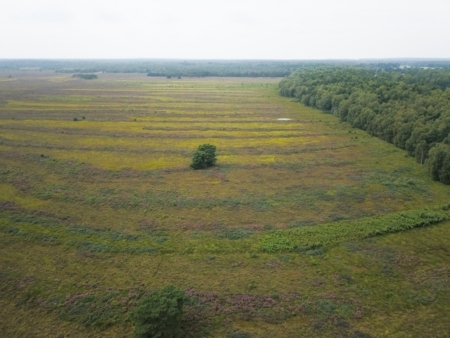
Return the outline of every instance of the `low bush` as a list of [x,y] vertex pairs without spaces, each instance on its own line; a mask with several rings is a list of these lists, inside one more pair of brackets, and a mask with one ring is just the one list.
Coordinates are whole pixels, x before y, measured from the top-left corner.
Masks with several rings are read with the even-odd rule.
[[194,169],[203,169],[212,166],[216,163],[216,154],[215,156],[216,147],[213,145],[208,144],[204,144],[199,146],[196,152],[194,153],[192,161],[190,167]]
[[162,289],[155,291],[143,298],[132,312],[130,317],[135,325],[134,338],[176,338],[184,336],[184,332],[181,327],[180,320],[183,310],[183,306],[186,299],[185,293],[171,284]]

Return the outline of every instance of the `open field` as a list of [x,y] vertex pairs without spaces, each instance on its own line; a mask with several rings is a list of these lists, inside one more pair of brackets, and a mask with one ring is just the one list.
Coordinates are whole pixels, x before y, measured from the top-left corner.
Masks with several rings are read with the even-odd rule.
[[[255,78],[154,78],[133,74],[100,74],[98,80],[74,79],[68,73],[30,72],[0,73],[0,330],[10,337],[130,337],[133,329],[127,315],[144,294],[171,283],[185,290],[189,298],[184,319],[186,330],[192,337],[225,337],[236,329],[256,337],[449,337],[450,307],[450,234],[449,187],[429,179],[425,168],[396,147],[338,121],[333,117],[279,96],[277,91],[279,79]],[[203,142],[217,145],[217,166],[195,172],[189,168],[193,151]]]

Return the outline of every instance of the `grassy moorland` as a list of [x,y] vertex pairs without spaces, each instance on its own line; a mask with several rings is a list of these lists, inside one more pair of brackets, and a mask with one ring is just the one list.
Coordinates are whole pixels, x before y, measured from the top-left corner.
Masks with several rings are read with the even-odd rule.
[[[0,74],[0,331],[10,337],[131,337],[133,329],[128,314],[143,295],[171,283],[186,291],[188,298],[182,323],[190,337],[245,337],[236,331],[257,337],[448,337],[450,317],[450,224],[449,187],[429,179],[425,168],[398,148],[341,122],[336,118],[277,95],[279,79],[251,78],[166,79],[129,74],[101,74],[97,80],[76,79],[69,74],[32,71]],[[217,146],[217,166],[197,171],[189,169],[192,153],[203,142]]]

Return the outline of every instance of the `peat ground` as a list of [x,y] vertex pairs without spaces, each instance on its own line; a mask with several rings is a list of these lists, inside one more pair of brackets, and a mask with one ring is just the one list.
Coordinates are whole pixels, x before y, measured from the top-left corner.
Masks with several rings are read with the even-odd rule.
[[[171,283],[185,290],[189,298],[183,321],[190,337],[238,337],[245,332],[254,337],[448,337],[450,317],[450,224],[448,187],[429,180],[425,168],[396,147],[340,122],[336,118],[277,95],[278,79],[252,78],[194,78],[172,79],[147,77],[143,74],[100,74],[97,80],[76,79],[67,74],[26,71],[0,75],[0,331],[11,337],[130,337],[133,329],[127,315],[143,295]],[[193,151],[204,142],[217,146],[217,166],[206,170],[195,171],[188,169]]]

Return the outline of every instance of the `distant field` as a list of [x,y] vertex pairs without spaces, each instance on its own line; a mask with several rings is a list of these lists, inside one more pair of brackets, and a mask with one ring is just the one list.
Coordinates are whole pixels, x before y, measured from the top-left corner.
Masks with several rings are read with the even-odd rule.
[[[279,79],[257,78],[192,78],[172,79],[148,77],[143,74],[100,74],[97,80],[75,79],[69,74],[25,71],[0,75],[0,331],[11,337],[41,336],[46,337],[130,337],[133,330],[127,314],[145,293],[171,283],[185,290],[190,298],[184,319],[187,332],[193,337],[224,337],[237,330],[259,337],[448,337],[450,317],[450,236],[449,187],[429,180],[426,169],[396,147],[342,123],[338,119],[277,95]],[[203,142],[217,145],[217,166],[196,172],[188,168],[194,151]]]

